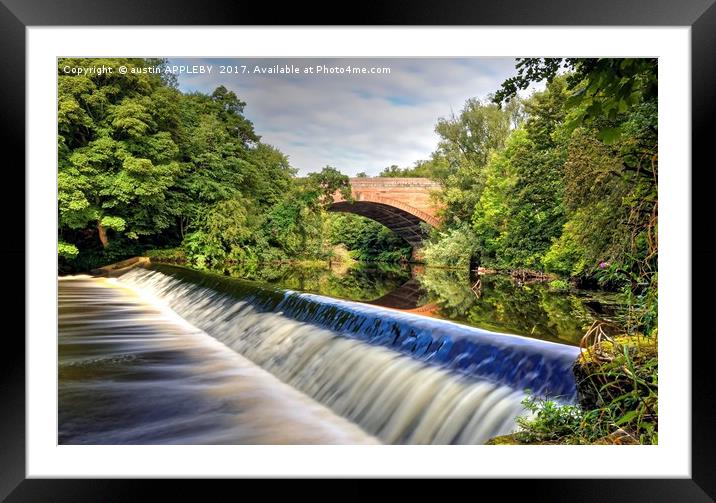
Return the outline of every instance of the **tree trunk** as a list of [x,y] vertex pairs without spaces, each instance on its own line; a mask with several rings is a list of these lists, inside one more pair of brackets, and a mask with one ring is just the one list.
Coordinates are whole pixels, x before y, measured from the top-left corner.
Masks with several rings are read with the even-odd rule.
[[109,243],[106,230],[102,224],[98,223],[97,227],[98,231],[99,239],[104,249],[107,247]]

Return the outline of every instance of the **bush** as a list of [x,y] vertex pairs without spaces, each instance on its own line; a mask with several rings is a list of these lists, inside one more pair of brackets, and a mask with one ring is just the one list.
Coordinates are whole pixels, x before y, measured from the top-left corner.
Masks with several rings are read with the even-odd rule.
[[546,271],[552,272],[573,277],[579,276],[587,272],[587,263],[584,250],[580,245],[573,232],[574,222],[570,221],[565,224],[562,235],[554,241],[552,245],[542,259],[542,263]]
[[221,242],[203,231],[199,230],[186,235],[182,244],[188,260],[192,265],[200,269],[206,269],[212,264],[216,264],[225,260],[226,256],[226,252]]
[[62,258],[68,260],[76,258],[79,253],[78,249],[75,245],[61,241],[58,244],[58,255]]
[[549,282],[548,285],[551,290],[561,291],[565,291],[569,290],[570,287],[568,282],[564,280],[560,279],[556,279]]
[[514,436],[522,443],[543,443],[558,442],[565,439],[578,438],[580,431],[580,425],[583,419],[583,411],[576,405],[561,405],[554,401],[532,397],[527,397],[522,403],[529,412],[529,414],[518,417],[517,423],[521,430]]
[[177,247],[178,248],[160,249],[153,249],[145,251],[145,255],[155,262],[182,263],[187,260],[186,254],[183,248]]
[[477,239],[470,227],[464,224],[463,226],[439,233],[436,241],[428,242],[424,249],[424,256],[428,265],[469,269],[470,263],[477,251]]

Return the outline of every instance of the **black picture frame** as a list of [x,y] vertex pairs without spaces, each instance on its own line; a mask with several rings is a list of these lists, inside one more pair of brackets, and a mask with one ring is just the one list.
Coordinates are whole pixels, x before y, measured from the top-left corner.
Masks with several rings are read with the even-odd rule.
[[[0,139],[5,160],[1,201],[4,218],[2,256],[8,289],[13,291],[5,300],[5,317],[19,325],[18,330],[6,329],[0,368],[0,500],[11,502],[32,501],[128,501],[148,498],[147,486],[161,490],[163,500],[183,495],[190,481],[25,479],[25,367],[24,320],[19,313],[25,311],[25,270],[17,264],[25,264],[25,221],[19,219],[19,208],[24,208],[25,167],[25,101],[28,97],[25,92],[25,28],[29,26],[190,25],[379,25],[690,26],[692,42],[692,167],[683,166],[684,176],[692,176],[692,262],[684,265],[684,273],[692,276],[692,306],[692,327],[684,326],[684,341],[692,334],[692,446],[691,479],[488,480],[472,481],[469,490],[476,498],[496,490],[515,498],[527,497],[539,501],[651,501],[716,501],[716,445],[714,404],[716,395],[710,374],[714,347],[708,318],[710,298],[704,293],[716,252],[708,231],[712,213],[710,196],[714,173],[708,124],[716,109],[716,0],[552,0],[545,2],[525,0],[385,2],[338,9],[292,2],[278,7],[271,3],[210,0],[195,3],[184,0],[119,1],[65,0],[0,0],[0,107],[3,129]],[[374,498],[373,489],[357,481],[343,491],[352,499]],[[231,481],[203,481],[204,500],[224,493]],[[429,484],[413,482],[408,489],[422,494]],[[293,497],[300,496],[305,484],[294,484]],[[14,163],[7,162],[7,153],[18,157]],[[699,278],[691,273],[705,271]]]

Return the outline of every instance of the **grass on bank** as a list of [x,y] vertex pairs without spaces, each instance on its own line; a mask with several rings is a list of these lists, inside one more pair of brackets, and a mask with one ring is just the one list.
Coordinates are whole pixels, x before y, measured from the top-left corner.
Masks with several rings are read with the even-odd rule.
[[595,324],[582,340],[582,351],[573,368],[576,380],[579,399],[579,405],[563,405],[551,400],[528,396],[523,403],[529,413],[517,419],[519,432],[492,439],[489,444],[658,444],[658,337],[656,332],[648,337],[640,335],[610,337],[604,331],[602,325]]

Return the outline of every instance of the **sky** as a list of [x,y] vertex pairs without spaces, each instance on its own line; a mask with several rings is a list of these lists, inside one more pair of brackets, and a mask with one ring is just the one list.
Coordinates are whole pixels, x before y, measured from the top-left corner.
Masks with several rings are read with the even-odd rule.
[[[273,145],[289,157],[289,162],[302,176],[330,165],[351,176],[363,171],[370,176],[377,175],[383,168],[395,164],[401,167],[410,167],[418,160],[428,159],[437,146],[438,138],[433,129],[438,119],[459,113],[467,99],[473,97],[484,99],[498,88],[505,79],[515,74],[513,58],[424,58],[402,59],[382,58],[360,59],[284,59],[272,58],[250,59],[208,59],[170,59],[168,64],[187,67],[176,70],[180,90],[210,93],[221,84],[235,92],[246,105],[244,112],[263,142]],[[300,73],[263,73],[286,66]],[[368,73],[358,74],[345,72],[347,66],[366,69]],[[390,72],[370,73],[372,68],[389,68]],[[239,73],[221,73],[223,66],[232,69]],[[336,68],[345,69],[339,74]]]

